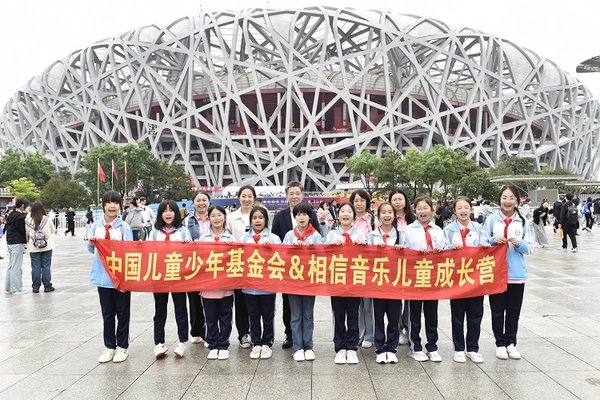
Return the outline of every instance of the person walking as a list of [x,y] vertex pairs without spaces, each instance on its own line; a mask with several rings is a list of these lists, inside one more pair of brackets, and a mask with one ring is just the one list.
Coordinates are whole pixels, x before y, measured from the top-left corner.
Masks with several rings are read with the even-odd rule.
[[64,232],[66,237],[69,232],[71,232],[71,236],[74,237],[75,235],[75,217],[76,215],[74,210],[73,207],[69,207],[65,215],[66,220],[67,228],[65,232]]
[[577,252],[577,241],[576,237],[579,221],[579,212],[572,193],[568,193],[565,195],[566,199],[566,203],[562,206],[560,216],[558,228],[563,228],[562,248],[563,252],[567,252],[567,236],[569,237],[572,247],[570,252]]
[[24,198],[17,198],[13,209],[7,217],[5,226],[9,263],[5,280],[5,292],[8,294],[14,294],[18,295],[28,293],[28,291],[23,289],[22,278],[22,271],[23,255],[25,251],[27,242],[26,238],[25,223],[26,214],[29,207],[29,201]]
[[545,230],[545,222],[544,218],[548,215],[549,210],[549,206],[547,202],[543,202],[540,206],[534,210],[533,215],[533,227],[535,235],[535,239],[538,247],[542,248],[549,243],[547,237]]
[[34,202],[31,207],[30,215],[25,219],[27,243],[32,243],[28,246],[31,263],[32,289],[33,293],[38,293],[42,284],[46,293],[55,291],[51,281],[51,269],[53,249],[55,245],[54,238],[55,229],[52,221],[45,211],[43,204],[40,202]]

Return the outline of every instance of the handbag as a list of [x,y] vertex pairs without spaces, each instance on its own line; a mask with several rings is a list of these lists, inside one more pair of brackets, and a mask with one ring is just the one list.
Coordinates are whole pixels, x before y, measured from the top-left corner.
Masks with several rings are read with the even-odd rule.
[[558,239],[562,239],[564,237],[564,233],[562,228],[558,228],[555,233],[555,237]]

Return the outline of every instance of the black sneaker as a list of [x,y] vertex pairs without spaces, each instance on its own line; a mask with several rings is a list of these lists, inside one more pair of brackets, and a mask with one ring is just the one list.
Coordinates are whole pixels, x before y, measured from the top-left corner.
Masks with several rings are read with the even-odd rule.
[[291,348],[293,344],[292,339],[290,337],[286,337],[286,338],[282,344],[282,348],[284,349]]
[[35,293],[39,293],[39,289],[33,289],[32,292]]
[[55,291],[55,288],[53,286],[49,286],[44,288],[44,292],[51,292]]

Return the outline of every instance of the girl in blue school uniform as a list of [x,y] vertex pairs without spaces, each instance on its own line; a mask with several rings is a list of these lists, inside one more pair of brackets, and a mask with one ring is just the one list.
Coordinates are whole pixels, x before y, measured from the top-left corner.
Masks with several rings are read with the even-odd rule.
[[[441,363],[442,359],[438,351],[438,300],[410,300],[409,304],[410,314],[410,347],[409,356],[420,362],[429,360]],[[422,196],[414,200],[414,207],[417,220],[407,226],[404,233],[403,247],[427,253],[432,252],[439,252],[447,247],[443,230],[432,222],[433,208],[432,200],[428,197]],[[423,351],[420,334],[421,326],[421,314],[424,314],[427,343],[425,347],[428,354]]]
[[505,360],[509,358],[514,359],[520,359],[522,354],[516,349],[518,325],[523,299],[525,281],[528,276],[524,255],[531,254],[535,242],[534,235],[531,225],[527,223],[517,208],[519,201],[519,190],[512,186],[505,186],[501,189],[498,201],[500,208],[497,212],[486,219],[484,226],[488,242],[493,245],[508,244],[507,256],[508,272],[508,283],[506,292],[490,295],[489,300],[491,312],[492,326],[496,344],[496,358]]
[[[214,290],[201,292],[202,301],[205,314],[206,324],[206,341],[208,344],[209,352],[207,358],[210,360],[227,360],[229,357],[229,339],[232,329],[233,304],[234,300],[234,289],[229,290]],[[218,205],[209,207],[208,214],[210,225],[209,232],[203,235],[199,240],[203,242],[219,242],[230,243],[234,241],[233,235],[225,229],[226,219],[226,212],[223,207]]]
[[[274,338],[274,331],[275,293],[251,289],[243,289],[250,319],[251,342],[253,343],[253,347],[250,353],[250,359],[267,359],[272,357],[272,346]],[[268,244],[279,244],[282,242],[277,235],[271,233],[268,228],[268,213],[266,209],[262,207],[254,207],[250,212],[249,218],[252,229],[249,230],[244,239],[245,243]]]
[[[334,320],[334,346],[336,354],[334,361],[337,364],[358,364],[357,352],[359,341],[359,330],[358,317],[360,298],[356,297],[331,296],[331,301]],[[338,215],[338,227],[330,231],[327,236],[325,243],[329,244],[350,246],[354,244],[366,244],[365,236],[361,231],[353,226],[356,214],[354,205],[350,203],[345,203],[339,208]]]
[[[294,295],[290,294],[289,299],[291,310],[291,324],[293,344],[293,359],[298,362],[303,361],[311,361],[315,359],[313,348],[314,317],[313,316],[315,296],[303,295]],[[285,235],[283,240],[283,244],[292,244],[296,246],[314,246],[322,243],[322,236],[310,223],[311,216],[313,212],[313,207],[307,203],[299,203],[293,208],[292,212],[296,223],[296,227]]]
[[[465,363],[467,357],[476,363],[484,363],[483,357],[479,352],[479,339],[484,308],[483,303],[484,296],[477,296],[469,298],[450,299],[452,328],[452,338],[454,346],[454,362]],[[483,227],[476,222],[471,220],[471,198],[460,196],[453,201],[452,208],[457,219],[443,229],[448,245],[457,250],[466,247],[489,247]],[[467,326],[466,343],[466,353],[465,350],[465,340],[464,329],[465,317]]]
[[[183,225],[179,208],[175,201],[166,199],[162,201],[159,205],[157,212],[157,217],[148,239],[152,241],[177,242],[188,242],[192,240],[188,229]],[[154,355],[156,359],[160,359],[164,358],[169,348],[165,344],[165,326],[167,318],[167,309],[169,293],[160,293],[153,293],[155,305],[154,326]],[[171,293],[175,314],[178,338],[179,340],[174,349],[173,352],[177,358],[182,358],[185,352],[188,339],[189,331],[186,292],[179,293]]]
[[[376,362],[380,364],[391,363],[397,363],[396,349],[399,343],[400,330],[399,329],[399,323],[402,307],[402,300],[386,299],[373,298],[374,318],[374,340],[376,352]],[[385,202],[380,204],[377,210],[377,216],[379,223],[379,227],[368,234],[367,239],[368,244],[382,247],[391,246],[400,247],[401,239],[401,234],[395,226],[396,220],[396,213],[392,203]],[[385,316],[387,316],[387,337],[386,339]]]
[[[102,205],[104,216],[95,220],[89,231],[88,251],[94,254],[90,279],[90,284],[97,287],[103,320],[103,333],[105,349],[98,359],[99,363],[106,363],[111,361],[116,363],[125,361],[128,357],[129,337],[130,307],[131,292],[123,292],[116,289],[102,263],[94,244],[96,238],[112,240],[133,240],[132,228],[119,217],[122,205],[122,197],[117,191],[108,191],[102,197]],[[115,330],[115,316],[117,320],[116,331]]]

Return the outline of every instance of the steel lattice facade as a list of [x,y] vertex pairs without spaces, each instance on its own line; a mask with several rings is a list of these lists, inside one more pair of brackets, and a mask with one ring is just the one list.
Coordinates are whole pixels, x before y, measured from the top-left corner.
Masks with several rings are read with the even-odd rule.
[[1,120],[0,145],[26,151],[33,149],[52,156],[57,165],[76,171],[86,150],[104,142],[149,144],[154,155],[182,164],[201,186],[225,186],[229,184],[283,185],[292,180],[301,180],[309,190],[331,191],[337,183],[351,181],[343,159],[369,148],[381,155],[390,148],[403,152],[415,148],[425,151],[438,143],[461,150],[484,166],[493,166],[501,155],[533,157],[536,167],[567,168],[588,178],[596,175],[599,165],[599,105],[587,88],[552,62],[506,40],[469,29],[453,30],[442,22],[426,18],[375,11],[315,7],[296,10],[251,9],[239,12],[208,13],[179,19],[166,27],[146,26],[89,46],[53,64],[15,95],[4,108]]

